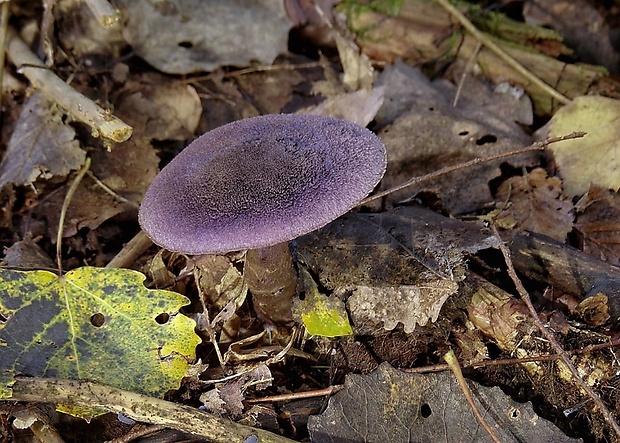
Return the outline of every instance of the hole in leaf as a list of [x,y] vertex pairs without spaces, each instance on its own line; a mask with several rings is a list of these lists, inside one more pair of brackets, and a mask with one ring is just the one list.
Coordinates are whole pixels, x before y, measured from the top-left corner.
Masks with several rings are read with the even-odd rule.
[[178,46],[181,47],[189,49],[193,48],[193,43],[190,41],[182,41],[178,43]]
[[485,144],[488,144],[497,142],[497,137],[491,134],[487,134],[478,139],[476,142],[477,145],[481,146]]
[[165,324],[169,321],[170,317],[169,314],[165,313],[161,313],[155,317],[155,321],[159,324],[161,325]]
[[469,132],[467,131],[462,131],[457,134],[460,136],[465,136],[469,134]]
[[105,323],[105,317],[104,315],[100,313],[95,313],[97,314],[92,315],[90,319],[91,324],[96,327],[102,327]]
[[423,418],[429,418],[432,413],[431,407],[427,404],[426,403],[422,405],[420,409],[420,413]]

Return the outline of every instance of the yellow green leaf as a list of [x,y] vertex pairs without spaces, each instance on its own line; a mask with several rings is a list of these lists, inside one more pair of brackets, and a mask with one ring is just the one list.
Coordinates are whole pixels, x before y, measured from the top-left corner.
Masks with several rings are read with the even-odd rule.
[[570,104],[563,107],[553,116],[549,135],[552,137],[565,135],[575,131],[582,131],[587,133],[586,137],[564,141],[550,145],[563,180],[565,193],[571,197],[584,194],[592,184],[617,191],[620,187],[620,118],[620,100],[597,96],[584,96],[575,98]]
[[180,307],[187,303],[187,299],[178,293],[162,290],[149,290],[143,285],[144,275],[136,271],[121,269],[83,267],[71,271],[60,277],[50,272],[0,270],[0,398],[10,397],[10,385],[15,374],[74,379],[88,379],[116,387],[160,398],[166,391],[177,388],[195,356],[195,347],[200,341],[194,332],[194,321],[178,313]]
[[294,315],[301,319],[308,333],[313,336],[334,337],[344,336],[353,334],[348,318],[347,312],[342,301],[335,297],[327,297],[319,292],[316,284],[308,273],[304,268],[300,268],[300,277],[304,288],[305,298],[297,302],[294,307]]

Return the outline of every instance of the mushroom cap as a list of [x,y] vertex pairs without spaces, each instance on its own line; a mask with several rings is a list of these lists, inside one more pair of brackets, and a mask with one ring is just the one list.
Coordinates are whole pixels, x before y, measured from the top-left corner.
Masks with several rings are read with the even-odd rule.
[[385,147],[376,135],[367,129],[347,121],[328,117],[294,114],[280,114],[255,117],[232,122],[204,134],[191,143],[156,176],[145,194],[139,213],[139,224],[153,242],[169,250],[193,255],[261,248],[285,242],[322,227],[348,211],[372,191],[384,174],[386,167]]

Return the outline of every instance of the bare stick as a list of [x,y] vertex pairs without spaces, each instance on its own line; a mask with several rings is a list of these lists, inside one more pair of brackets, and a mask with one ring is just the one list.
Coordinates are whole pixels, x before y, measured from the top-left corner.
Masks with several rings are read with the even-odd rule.
[[360,202],[358,206],[363,205],[423,181],[430,180],[454,171],[474,166],[479,164],[488,162],[529,152],[544,150],[550,144],[570,139],[580,138],[587,134],[584,132],[574,132],[564,136],[550,138],[540,142],[536,142],[527,147],[504,153],[482,158],[476,158],[466,162],[455,165],[445,167],[434,172],[413,178],[397,186],[370,196]]
[[60,214],[57,234],[56,255],[57,263],[59,274],[62,274],[62,237],[64,229],[64,223],[67,211],[74,194],[84,176],[90,167],[91,159],[87,157],[84,164],[76,176],[68,190],[62,205]]
[[571,100],[547,84],[537,77],[515,59],[509,55],[490,39],[476,28],[460,11],[446,0],[436,0],[439,4],[458,20],[464,28],[476,38],[480,42],[520,74],[562,104],[569,104]]
[[147,235],[141,230],[126,244],[125,244],[121,250],[106,266],[108,268],[129,268],[135,261],[139,257],[150,247],[154,244]]
[[132,134],[132,127],[126,124],[99,106],[93,101],[75,90],[49,70],[37,56],[33,54],[13,29],[9,28],[7,38],[7,55],[14,65],[25,75],[35,88],[40,89],[43,94],[66,110],[71,117],[90,126],[95,136],[102,136],[116,142],[126,141]]
[[213,442],[242,443],[255,436],[253,440],[265,443],[295,443],[291,440],[267,431],[239,424],[198,410],[194,408],[107,386],[85,381],[38,378],[16,377],[10,400],[20,401],[58,403],[87,406],[123,414],[137,421],[158,424],[202,437]]
[[586,393],[596,405],[606,421],[611,427],[618,437],[620,437],[620,428],[609,410],[597,394],[582,378],[570,358],[565,351],[557,341],[551,330],[542,323],[527,291],[517,275],[510,256],[510,250],[503,242],[497,228],[494,224],[492,227],[494,235],[498,238],[500,249],[504,257],[507,266],[507,270],[519,294],[526,305],[536,325],[541,333],[548,341],[561,360],[571,373],[578,387]]
[[444,359],[454,374],[459,385],[467,401],[471,408],[473,413],[478,421],[482,426],[490,437],[495,443],[501,443],[501,442],[484,418],[480,412],[474,401],[469,388],[464,378],[456,357],[453,351],[451,350],[444,355]]
[[2,107],[3,84],[5,59],[6,45],[7,36],[8,28],[8,23],[10,12],[10,1],[5,1],[0,8],[0,15],[1,13],[0,22],[0,110]]
[[88,6],[90,10],[103,28],[110,28],[117,24],[120,19],[120,15],[118,11],[106,0],[85,0],[86,5]]
[[344,385],[334,385],[326,388],[309,391],[276,395],[259,398],[250,399],[245,401],[247,404],[270,402],[275,402],[296,400],[300,399],[313,398],[333,395],[338,392],[344,389]]

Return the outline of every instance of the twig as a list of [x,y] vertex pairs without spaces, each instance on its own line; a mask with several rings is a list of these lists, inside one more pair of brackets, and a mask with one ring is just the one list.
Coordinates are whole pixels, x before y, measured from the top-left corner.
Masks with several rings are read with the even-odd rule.
[[606,421],[611,427],[618,437],[620,437],[620,427],[607,407],[593,389],[583,380],[578,371],[564,349],[562,348],[549,328],[546,328],[539,317],[528,293],[517,275],[510,256],[510,252],[508,248],[503,242],[496,226],[492,225],[493,234],[499,239],[499,246],[506,263],[508,273],[516,287],[517,291],[526,305],[536,325],[541,333],[548,341],[561,360],[571,373],[578,387],[585,392],[592,400],[598,408]]
[[107,193],[116,199],[131,206],[135,208],[139,208],[138,204],[121,196],[108,186],[104,183],[90,171],[88,171],[87,174],[93,181]]
[[57,234],[56,255],[58,270],[59,274],[62,275],[62,237],[64,229],[64,223],[67,211],[73,197],[82,179],[90,167],[91,159],[87,157],[83,166],[77,174],[68,190],[62,205],[60,214]]
[[153,244],[149,237],[141,230],[126,244],[125,244],[121,250],[106,266],[108,268],[129,268],[135,261],[139,257]]
[[85,2],[88,7],[102,27],[107,28],[111,28],[119,22],[120,18],[120,14],[108,1],[104,0],[85,0]]
[[100,135],[115,142],[124,142],[132,135],[132,127],[126,124],[99,106],[93,101],[75,90],[49,70],[36,55],[32,53],[28,47],[12,28],[8,28],[7,55],[17,69],[25,75],[35,88],[40,89],[48,98],[57,103],[74,119],[90,126],[93,130],[93,135]]
[[[459,362],[462,368],[478,368],[520,364],[532,362],[552,361],[560,359],[560,356],[556,354],[541,355],[517,358],[496,359],[492,360],[472,361]],[[570,355],[581,355],[590,353],[598,350],[607,349],[620,346],[620,340],[614,340],[608,343],[602,343],[594,345],[590,345],[583,348],[566,352]],[[412,368],[399,368],[399,370],[408,373],[422,373],[442,372],[450,369],[447,364],[436,364],[434,365]]]
[[132,428],[131,430],[124,435],[111,440],[104,443],[126,443],[139,438],[167,429],[164,425],[148,425],[146,426],[140,426]]
[[444,359],[453,372],[460,387],[477,420],[482,426],[490,437],[495,443],[501,443],[501,442],[484,418],[480,412],[474,401],[469,388],[464,378],[456,357],[453,351],[451,350],[444,355]]
[[331,396],[345,388],[344,385],[334,385],[327,388],[319,389],[311,391],[283,394],[251,399],[244,401],[249,404],[269,402],[273,403],[274,402],[289,401],[294,400],[311,398],[327,396]]
[[360,202],[358,206],[363,205],[423,181],[430,180],[454,171],[497,160],[504,158],[529,152],[544,150],[550,144],[570,139],[580,138],[587,134],[584,132],[574,132],[564,136],[550,138],[540,142],[536,142],[527,147],[483,158],[476,158],[466,162],[455,165],[448,166],[428,174],[411,178],[411,179],[401,184],[389,189],[370,196]]
[[8,27],[8,23],[10,12],[10,2],[8,0],[1,4],[0,11],[1,16],[0,19],[0,111],[2,107],[3,86],[4,72],[5,58],[6,46]]
[[467,62],[464,68],[460,79],[457,88],[454,99],[452,105],[453,108],[456,108],[459,99],[466,79],[473,66],[476,59],[482,47],[482,44],[480,40],[478,40],[473,52],[471,56]]
[[562,104],[569,104],[571,100],[550,86],[545,83],[503,50],[488,37],[477,29],[460,11],[446,0],[436,0],[439,4],[458,20],[465,29],[469,32],[480,42],[520,74]]
[[163,425],[167,427],[200,436],[214,442],[242,443],[254,435],[261,443],[295,443],[289,439],[264,430],[247,426],[200,411],[194,408],[91,382],[45,378],[30,378],[18,376],[13,384],[11,400],[22,401],[59,403],[86,406],[123,414],[137,421]]

